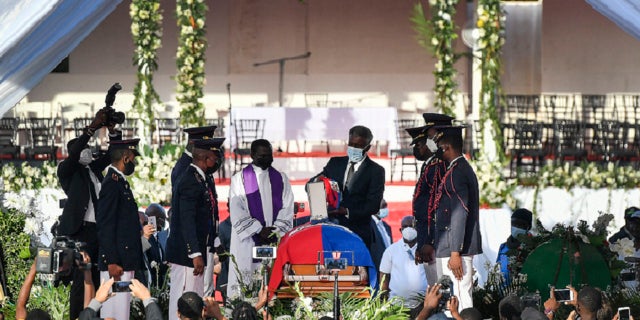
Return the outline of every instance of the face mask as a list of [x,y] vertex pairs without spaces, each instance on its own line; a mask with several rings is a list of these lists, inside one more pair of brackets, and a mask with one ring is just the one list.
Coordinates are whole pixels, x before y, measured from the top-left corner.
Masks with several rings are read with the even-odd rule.
[[513,238],[517,238],[520,235],[526,234],[528,230],[512,226],[511,229],[511,234]]
[[130,162],[125,163],[124,171],[123,173],[124,175],[129,176],[134,173],[135,167],[135,163],[132,161],[128,161]]
[[413,156],[417,159],[415,160],[423,161],[427,159],[420,153],[420,148],[418,146],[414,146],[413,149]]
[[350,162],[357,162],[361,161],[364,157],[364,149],[357,148],[349,146],[347,148],[347,153]]
[[381,219],[387,217],[389,213],[389,209],[387,208],[381,208],[378,213],[378,215]]
[[87,148],[82,150],[80,155],[79,162],[81,164],[86,166],[86,165],[90,164],[93,160],[93,158],[92,153],[90,149]]
[[439,159],[443,159],[444,151],[441,147],[438,147],[436,151],[435,152],[435,157]]
[[426,143],[427,148],[433,153],[435,153],[438,149],[437,145],[433,139],[427,138]]
[[417,231],[415,228],[411,227],[407,227],[402,230],[402,235],[404,240],[408,242],[410,242],[416,239],[417,235]]
[[257,158],[253,161],[253,165],[254,164],[264,170],[265,170],[271,166],[273,162],[273,157],[260,157],[262,158]]
[[222,166],[223,160],[222,158],[218,157],[217,156],[215,163],[213,167],[207,168],[206,172],[205,173],[209,175],[213,174],[214,173]]

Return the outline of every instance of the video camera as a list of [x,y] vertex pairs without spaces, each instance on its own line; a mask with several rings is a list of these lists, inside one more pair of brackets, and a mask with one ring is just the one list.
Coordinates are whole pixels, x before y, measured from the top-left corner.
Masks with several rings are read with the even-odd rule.
[[640,258],[638,257],[628,256],[630,257],[624,257],[624,261],[630,264],[631,266],[629,269],[625,270],[619,274],[619,279],[622,281],[637,281],[640,277],[639,275],[640,271],[639,264],[640,266]]
[[125,121],[125,116],[123,112],[118,112],[112,107],[115,101],[115,96],[118,91],[122,89],[121,85],[119,83],[115,83],[108,91],[105,100],[105,107],[104,109],[106,114],[106,118],[102,125],[106,126],[114,124],[121,124]]
[[50,247],[40,247],[37,249],[36,264],[36,273],[52,274],[57,278],[67,276],[71,273],[72,268],[75,263],[82,269],[85,270],[91,268],[91,263],[85,264],[81,251],[85,244],[85,243],[71,240],[63,236],[59,236],[54,239]]

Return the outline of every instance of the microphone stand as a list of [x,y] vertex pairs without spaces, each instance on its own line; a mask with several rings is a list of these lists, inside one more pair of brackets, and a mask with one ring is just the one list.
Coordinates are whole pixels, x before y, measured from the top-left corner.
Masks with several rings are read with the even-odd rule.
[[338,280],[339,270],[333,270],[334,276],[334,286],[333,313],[333,318],[337,320],[338,319],[340,319],[340,311],[341,313],[340,306],[340,300],[338,286]]
[[284,70],[285,62],[289,60],[305,59],[310,58],[311,52],[307,52],[307,53],[296,56],[279,58],[253,64],[254,67],[271,64],[278,63],[279,65],[279,106],[283,108],[283,98],[284,76]]

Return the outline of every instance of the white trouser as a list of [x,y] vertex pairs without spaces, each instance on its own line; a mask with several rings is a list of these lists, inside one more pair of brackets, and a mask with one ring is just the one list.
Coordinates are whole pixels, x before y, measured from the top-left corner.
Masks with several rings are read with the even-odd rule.
[[[101,318],[112,318],[118,320],[128,320],[130,317],[131,292],[122,292],[120,293],[116,293],[105,301],[102,305],[100,312]],[[134,271],[124,271],[123,275],[120,277],[120,281],[131,281],[134,277]],[[105,281],[111,278],[108,271],[101,271],[100,276],[101,282]]]
[[438,281],[443,275],[448,275],[451,279],[453,283],[453,294],[459,299],[459,311],[464,310],[462,309],[473,307],[472,293],[473,287],[473,256],[462,256],[463,279],[459,280],[454,276],[452,271],[448,267],[449,258],[436,258],[436,265],[438,277]]
[[184,292],[194,292],[202,297],[204,292],[204,278],[203,274],[196,276],[193,275],[193,268],[176,264],[170,264],[170,290],[169,313],[169,319],[178,319],[177,306],[178,301]]
[[427,282],[429,286],[431,286],[437,283],[438,279],[437,269],[437,265],[435,261],[432,264],[424,263],[423,264],[425,270],[425,274],[427,278]]
[[[214,290],[213,272],[214,266],[214,253],[207,251],[207,265],[205,266],[204,277],[204,297],[209,296],[213,296]],[[206,248],[209,249],[209,247]]]

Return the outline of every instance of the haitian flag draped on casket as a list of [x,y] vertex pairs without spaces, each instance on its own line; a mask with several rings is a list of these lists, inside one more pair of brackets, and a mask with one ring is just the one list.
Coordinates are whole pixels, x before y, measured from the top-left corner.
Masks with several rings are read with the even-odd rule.
[[374,289],[377,284],[377,272],[369,252],[361,238],[350,230],[342,226],[329,223],[320,223],[316,224],[306,224],[292,230],[283,236],[277,251],[277,256],[273,266],[272,272],[269,283],[269,290],[271,294],[278,289],[283,277],[283,268],[287,263],[292,264],[318,264],[318,252],[325,252],[325,256],[330,257],[330,252],[334,251],[345,252],[353,252],[353,263],[351,257],[343,256],[344,258],[348,258],[349,265],[367,267],[368,273],[369,285]]

